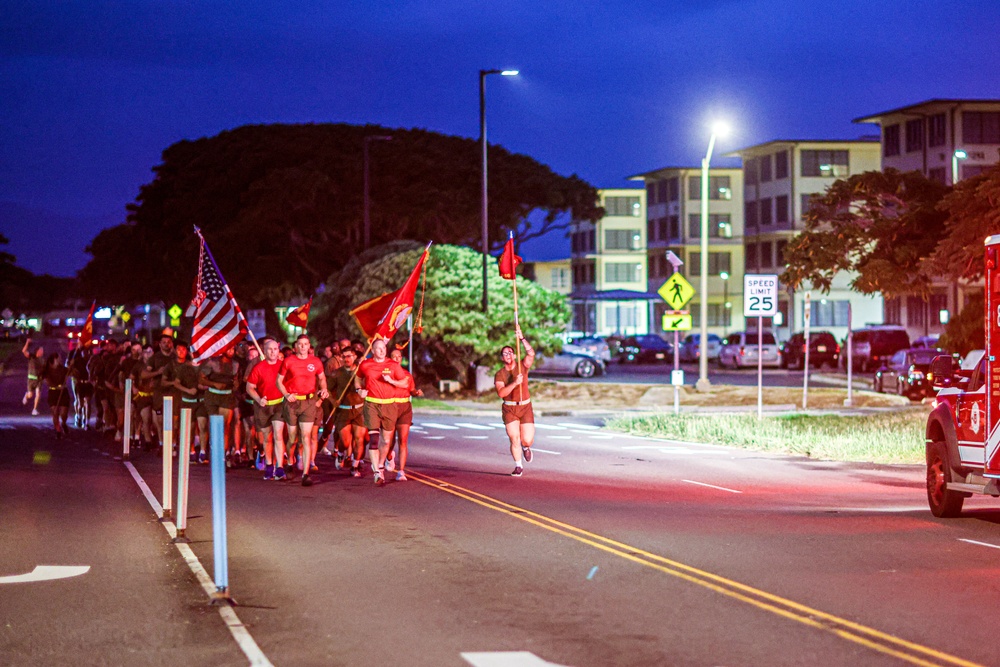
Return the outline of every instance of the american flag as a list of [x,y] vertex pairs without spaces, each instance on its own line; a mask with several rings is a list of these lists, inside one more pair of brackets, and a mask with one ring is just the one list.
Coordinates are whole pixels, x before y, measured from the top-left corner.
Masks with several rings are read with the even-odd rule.
[[219,355],[245,337],[247,330],[245,319],[236,302],[229,288],[225,283],[203,237],[199,234],[201,245],[198,276],[196,282],[195,298],[191,307],[195,308],[191,345],[192,360],[197,364],[209,358]]

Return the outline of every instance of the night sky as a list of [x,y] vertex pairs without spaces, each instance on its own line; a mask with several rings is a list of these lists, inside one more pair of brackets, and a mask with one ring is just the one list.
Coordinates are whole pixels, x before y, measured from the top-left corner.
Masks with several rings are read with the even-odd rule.
[[[0,5],[0,228],[19,264],[33,271],[69,276],[86,264],[85,246],[100,229],[119,223],[165,147],[179,140],[210,136],[242,124],[278,122],[370,122],[392,127],[418,127],[468,137],[478,137],[478,69],[518,68],[521,77],[488,79],[489,140],[534,157],[562,174],[576,173],[600,188],[628,186],[625,176],[663,166],[696,165],[705,152],[711,118],[726,117],[735,131],[717,147],[721,152],[774,139],[851,138],[874,133],[874,126],[852,125],[852,118],[935,97],[1000,98],[997,0],[802,1],[608,1],[492,2],[443,0],[400,2],[233,2],[229,1],[37,2],[10,0]],[[526,247],[526,259],[542,258]]]

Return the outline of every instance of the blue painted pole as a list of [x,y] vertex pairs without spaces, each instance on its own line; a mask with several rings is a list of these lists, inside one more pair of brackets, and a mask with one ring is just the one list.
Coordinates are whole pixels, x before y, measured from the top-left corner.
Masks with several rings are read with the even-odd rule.
[[218,590],[213,599],[228,599],[228,558],[226,524],[225,468],[224,433],[224,418],[220,415],[212,415],[210,421],[211,467],[213,510],[214,562],[215,583]]

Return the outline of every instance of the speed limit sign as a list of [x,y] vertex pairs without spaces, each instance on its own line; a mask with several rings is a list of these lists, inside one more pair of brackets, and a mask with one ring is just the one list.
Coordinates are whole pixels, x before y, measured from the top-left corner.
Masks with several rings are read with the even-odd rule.
[[778,312],[778,275],[768,275],[746,274],[744,278],[744,316],[763,317],[772,317]]

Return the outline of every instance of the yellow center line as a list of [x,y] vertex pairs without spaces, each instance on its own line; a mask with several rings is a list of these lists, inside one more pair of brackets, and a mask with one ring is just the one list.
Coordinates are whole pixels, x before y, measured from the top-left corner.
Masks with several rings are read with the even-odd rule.
[[[833,634],[847,640],[916,665],[928,667],[943,664],[965,667],[981,667],[981,665],[895,636],[750,586],[585,530],[529,510],[425,474],[408,470],[409,477],[420,483],[455,496],[628,560],[684,580],[783,617]],[[926,660],[924,655],[938,662]]]

